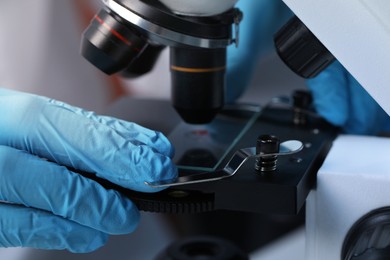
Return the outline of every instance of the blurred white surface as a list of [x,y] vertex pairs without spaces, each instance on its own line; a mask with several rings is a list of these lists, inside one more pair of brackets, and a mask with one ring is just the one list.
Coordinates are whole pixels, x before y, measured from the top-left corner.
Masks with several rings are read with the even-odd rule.
[[110,102],[110,91],[107,87],[107,78],[99,71],[88,63],[79,53],[79,48],[82,26],[80,19],[80,13],[76,11],[75,1],[54,1],[48,0],[24,1],[2,0],[0,4],[0,87],[4,87],[51,97],[65,102],[91,110],[100,111]]
[[1,259],[12,260],[18,260],[27,259],[30,249],[26,248],[0,248],[0,257]]

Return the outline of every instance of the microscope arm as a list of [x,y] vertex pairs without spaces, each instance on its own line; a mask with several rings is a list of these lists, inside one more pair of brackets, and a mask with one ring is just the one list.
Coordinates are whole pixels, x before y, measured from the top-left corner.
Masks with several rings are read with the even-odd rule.
[[390,67],[390,21],[390,2],[385,0],[371,1],[353,1],[321,0],[317,1],[303,0],[283,0],[288,6],[311,31],[357,80],[388,114],[390,114],[390,93],[389,89],[390,75],[388,68]]

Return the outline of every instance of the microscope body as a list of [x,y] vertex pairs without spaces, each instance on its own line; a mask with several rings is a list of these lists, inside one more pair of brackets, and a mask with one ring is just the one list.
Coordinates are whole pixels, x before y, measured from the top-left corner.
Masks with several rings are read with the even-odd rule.
[[[310,194],[307,201],[306,222],[306,259],[389,259],[389,212],[390,199],[389,195],[390,173],[387,164],[390,152],[390,143],[389,138],[348,136],[339,136],[335,141],[324,163],[317,176],[317,185]],[[390,2],[385,0],[369,1],[352,1],[322,0],[318,1],[302,0],[283,0],[289,7],[322,43],[358,81],[389,115],[390,113],[390,75],[389,71],[390,65]]]
[[325,0],[314,1],[306,0],[282,0],[310,30],[334,56],[356,79],[389,115],[390,113],[390,88],[389,90],[390,75],[389,71],[390,65],[390,18],[390,2],[385,0],[365,1],[341,1],[333,0],[329,1]]
[[[103,0],[106,8],[96,16],[84,34],[83,55],[98,67],[109,74],[121,71],[124,75],[136,76],[149,72],[159,53],[166,45],[171,49],[171,68],[173,86],[172,91],[173,105],[185,121],[192,123],[203,123],[211,121],[224,104],[223,93],[226,64],[226,46],[238,42],[237,28],[242,16],[238,10],[234,9],[235,0],[193,1],[163,0],[159,1],[139,0],[134,1],[120,0]],[[317,185],[309,196],[307,203],[307,259],[370,259],[358,258],[368,252],[384,250],[390,243],[386,237],[389,237],[387,220],[390,202],[388,192],[390,173],[385,167],[390,142],[386,139],[340,136],[336,140],[317,177]],[[390,80],[390,17],[390,2],[386,0],[368,1],[353,1],[322,0],[313,2],[309,0],[283,0],[298,17],[322,43],[364,87],[383,108],[386,112],[390,114],[390,91],[388,87]],[[143,68],[136,61],[146,60],[150,63]],[[153,19],[156,15],[163,20],[163,24]],[[129,36],[130,42],[123,41],[124,36]]]
[[340,135],[333,143],[333,145],[317,175],[317,186],[310,194],[306,203],[306,259],[314,259],[318,260],[327,259],[388,259],[389,255],[390,235],[389,229],[390,221],[390,195],[389,191],[390,183],[390,170],[386,163],[389,159],[390,149],[390,138],[344,135]]

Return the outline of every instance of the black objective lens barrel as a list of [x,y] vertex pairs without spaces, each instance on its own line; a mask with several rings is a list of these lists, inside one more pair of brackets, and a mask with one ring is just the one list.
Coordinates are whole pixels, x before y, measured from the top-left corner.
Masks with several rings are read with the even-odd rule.
[[172,99],[173,105],[182,118],[188,123],[197,124],[203,124],[211,121],[222,107],[224,103],[224,91],[226,63],[226,48],[209,49],[201,48],[191,48],[171,47],[170,52],[170,56],[172,83]]
[[84,57],[98,68],[107,74],[112,74],[120,71],[126,68],[131,63],[133,59],[137,58],[143,50],[147,43],[128,26],[124,25],[119,18],[105,10],[101,10],[93,19],[87,29],[84,31],[81,48],[81,52]]
[[121,72],[121,76],[123,76],[127,78],[135,78],[150,72],[153,68],[162,51],[165,47],[166,46],[160,45],[154,45],[148,44],[137,58],[133,59],[129,66],[123,71]]

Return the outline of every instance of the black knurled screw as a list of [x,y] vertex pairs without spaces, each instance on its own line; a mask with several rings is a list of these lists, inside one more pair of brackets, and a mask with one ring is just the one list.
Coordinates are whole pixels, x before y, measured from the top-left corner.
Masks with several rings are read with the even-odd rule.
[[[279,151],[280,144],[280,140],[275,136],[271,135],[261,135],[257,138],[256,149],[256,154],[262,154],[264,155],[278,153]],[[277,155],[272,155],[268,156],[256,157],[255,169],[260,172],[267,172],[276,170],[277,162]]]

